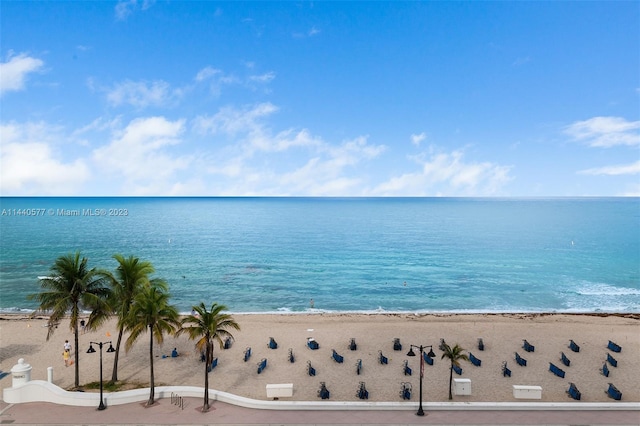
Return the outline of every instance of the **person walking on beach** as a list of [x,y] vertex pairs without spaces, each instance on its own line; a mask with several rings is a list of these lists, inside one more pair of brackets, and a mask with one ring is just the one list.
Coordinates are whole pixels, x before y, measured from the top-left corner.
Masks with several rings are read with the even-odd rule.
[[65,340],[64,347],[64,351],[70,352],[71,350],[71,345],[68,340]]
[[66,348],[63,352],[63,358],[65,366],[66,367],[70,366],[69,365],[70,357],[70,350],[66,350]]

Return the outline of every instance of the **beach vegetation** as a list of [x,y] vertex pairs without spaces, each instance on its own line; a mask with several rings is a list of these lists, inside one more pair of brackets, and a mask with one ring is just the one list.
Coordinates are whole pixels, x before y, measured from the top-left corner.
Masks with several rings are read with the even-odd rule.
[[153,344],[154,340],[159,344],[163,343],[165,335],[174,335],[179,326],[179,315],[175,306],[169,303],[170,295],[168,291],[168,284],[164,280],[155,278],[149,281],[149,285],[144,287],[135,296],[128,317],[128,329],[130,333],[125,343],[125,351],[129,350],[143,333],[149,332],[150,388],[150,393],[147,406],[153,405],[155,401],[154,365]]
[[133,256],[125,257],[120,254],[116,254],[112,257],[117,261],[118,265],[114,274],[108,275],[112,290],[112,296],[110,300],[110,305],[113,313],[117,318],[118,335],[115,348],[114,359],[111,381],[115,383],[118,379],[118,363],[121,344],[124,332],[128,327],[129,313],[136,295],[140,292],[142,288],[149,285],[150,280],[149,275],[154,272],[154,266],[148,261],[143,261],[138,258]]
[[47,340],[52,336],[59,323],[68,315],[70,330],[74,333],[75,379],[75,388],[79,387],[79,339],[79,322],[81,313],[86,310],[91,311],[87,324],[90,329],[95,328],[106,319],[105,315],[109,310],[108,302],[111,292],[106,280],[104,271],[96,268],[89,268],[87,257],[81,257],[81,253],[79,251],[61,256],[55,260],[48,276],[40,278],[41,292],[28,295],[28,299],[37,301],[39,305],[34,314],[40,313],[49,314]]
[[449,359],[451,364],[450,367],[449,394],[449,400],[453,399],[452,391],[453,371],[454,367],[460,367],[460,361],[463,360],[469,361],[468,355],[463,352],[466,350],[457,344],[452,347],[442,340],[439,347],[443,352],[441,359]]
[[213,356],[214,342],[218,342],[220,349],[224,348],[224,341],[228,338],[233,338],[231,330],[240,330],[240,326],[230,315],[222,312],[227,310],[227,306],[213,303],[209,311],[202,301],[198,306],[193,306],[193,310],[192,314],[187,316],[182,319],[180,328],[178,334],[187,334],[190,340],[196,340],[195,347],[198,352],[204,354],[205,365],[204,382],[204,404],[202,409],[203,413],[209,410],[209,384],[208,377],[209,367],[213,360]]

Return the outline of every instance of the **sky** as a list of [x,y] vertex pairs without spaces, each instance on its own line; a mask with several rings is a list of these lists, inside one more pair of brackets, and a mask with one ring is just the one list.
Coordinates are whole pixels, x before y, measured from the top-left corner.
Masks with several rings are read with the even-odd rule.
[[4,1],[0,5],[0,194],[4,196],[414,196],[533,197],[560,196],[640,196],[640,1],[344,2],[236,2],[135,0],[115,1]]

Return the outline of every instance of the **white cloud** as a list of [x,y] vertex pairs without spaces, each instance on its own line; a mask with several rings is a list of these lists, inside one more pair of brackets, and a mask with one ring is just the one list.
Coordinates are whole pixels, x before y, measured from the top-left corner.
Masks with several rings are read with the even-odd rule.
[[640,144],[640,121],[629,121],[620,117],[594,117],[587,120],[575,122],[564,129],[564,132],[576,140],[584,142],[593,147],[602,147],[607,148],[620,145],[635,146]]
[[0,125],[0,138],[3,142],[0,146],[0,193],[7,195],[11,194],[22,195],[72,195],[90,176],[90,172],[86,162],[81,159],[65,162],[53,147],[58,139],[63,139],[60,128],[51,126],[44,123],[12,123]]
[[214,135],[220,133],[231,135],[256,131],[262,128],[261,118],[271,115],[279,110],[276,106],[268,102],[256,105],[252,107],[247,107],[240,109],[229,107],[221,108],[220,111],[212,116],[202,115],[195,118],[193,125],[195,130],[202,134],[209,134]]
[[151,106],[161,107],[166,106],[181,96],[182,91],[178,90],[172,90],[168,82],[158,80],[151,82],[136,82],[127,80],[121,83],[117,83],[107,94],[107,101],[114,106],[119,106],[123,104],[128,104],[141,109]]
[[371,195],[420,196],[444,195],[449,196],[487,196],[499,194],[505,185],[513,179],[509,176],[510,166],[502,166],[488,162],[477,163],[464,161],[464,153],[461,149],[450,153],[422,154],[412,158],[421,166],[421,170],[394,177],[376,187]]
[[413,145],[419,146],[421,142],[425,140],[426,138],[426,134],[423,132],[419,134],[412,134],[410,138]]
[[1,95],[8,91],[18,91],[24,89],[25,81],[28,74],[39,71],[43,67],[44,63],[42,60],[31,57],[24,53],[23,53],[16,56],[10,55],[7,61],[0,63],[0,95]]
[[140,2],[136,0],[119,0],[115,7],[115,15],[117,20],[124,20],[139,8],[142,10],[146,10],[154,4],[156,0],[144,0]]
[[622,175],[631,175],[640,174],[640,161],[637,161],[634,163],[623,165],[607,166],[596,168],[592,168],[584,170],[578,172],[579,174],[592,175],[609,175],[613,176]]
[[249,77],[249,80],[253,82],[260,83],[268,83],[275,79],[276,75],[274,72],[270,72],[260,75],[253,75]]

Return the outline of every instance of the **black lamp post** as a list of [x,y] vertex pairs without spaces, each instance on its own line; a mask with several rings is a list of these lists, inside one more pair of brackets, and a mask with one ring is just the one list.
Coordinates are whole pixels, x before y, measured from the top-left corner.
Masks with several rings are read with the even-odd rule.
[[87,353],[94,353],[97,351],[93,348],[92,344],[98,345],[100,350],[100,402],[97,410],[104,410],[106,407],[103,400],[103,376],[102,353],[102,349],[104,344],[109,343],[109,348],[105,351],[109,353],[116,352],[112,345],[112,341],[104,342],[95,342],[91,341],[89,349],[88,348]]
[[435,354],[432,349],[432,345],[422,345],[418,346],[414,345],[410,345],[410,349],[407,355],[412,357],[416,355],[413,350],[413,348],[419,349],[420,353],[420,380],[419,393],[420,395],[419,408],[416,415],[420,416],[424,416],[424,412],[422,404],[423,392],[423,387],[424,365],[424,349],[429,348],[429,352],[425,355],[430,358],[434,358]]

